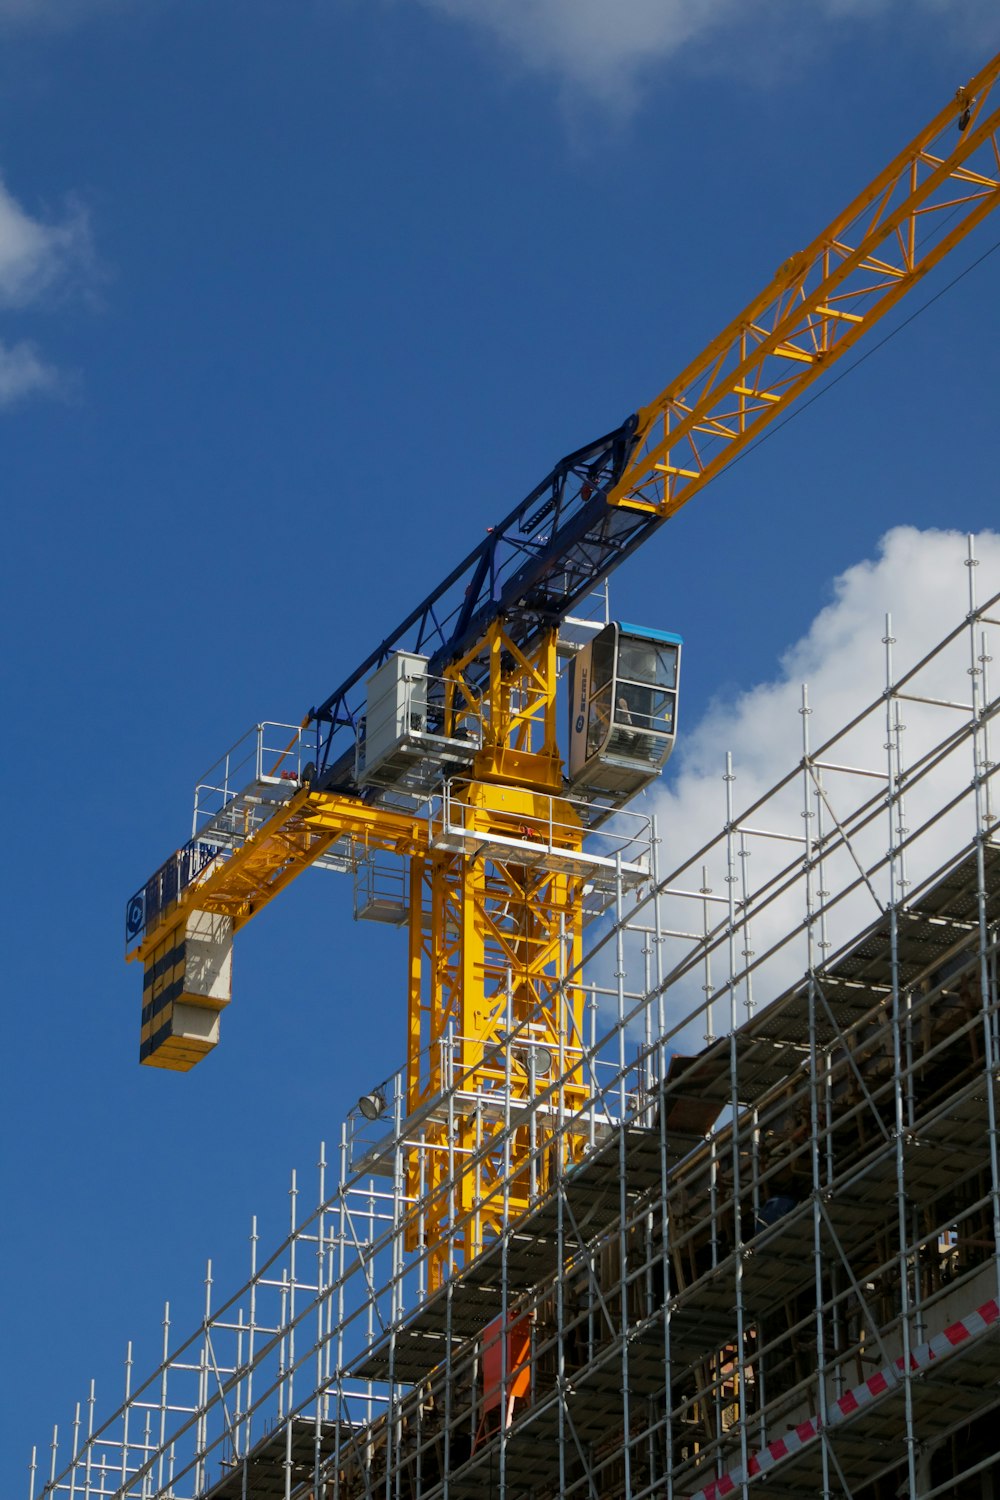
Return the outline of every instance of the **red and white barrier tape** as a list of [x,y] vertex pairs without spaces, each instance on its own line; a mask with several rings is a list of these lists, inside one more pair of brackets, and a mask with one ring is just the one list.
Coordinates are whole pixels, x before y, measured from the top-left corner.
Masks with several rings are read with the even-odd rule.
[[[688,1500],[721,1500],[735,1493],[743,1482],[767,1473],[784,1459],[799,1451],[819,1437],[822,1426],[820,1417],[814,1416],[771,1443],[749,1459],[745,1477],[742,1465],[690,1496]],[[950,1325],[931,1340],[912,1349],[910,1355],[910,1370],[924,1369],[970,1339],[981,1335],[1000,1319],[1000,1307],[996,1300],[991,1300],[961,1320]],[[828,1411],[826,1426],[832,1428],[848,1420],[858,1412],[898,1385],[903,1372],[903,1360],[900,1356],[893,1363],[874,1374],[863,1383],[834,1401]]]

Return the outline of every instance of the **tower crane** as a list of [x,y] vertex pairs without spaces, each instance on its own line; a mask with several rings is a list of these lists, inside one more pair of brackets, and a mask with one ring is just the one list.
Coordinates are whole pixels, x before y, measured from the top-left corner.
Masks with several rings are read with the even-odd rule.
[[[144,965],[141,1062],[186,1071],[217,1044],[220,1012],[230,999],[232,935],[310,865],[370,871],[382,856],[396,856],[408,878],[370,914],[400,918],[408,925],[406,1113],[420,1127],[421,1153],[412,1153],[406,1191],[422,1205],[411,1245],[426,1250],[433,1287],[499,1231],[499,1182],[515,1210],[530,1200],[529,1162],[545,1158],[511,1126],[511,1108],[557,1068],[564,1112],[584,1102],[582,932],[589,907],[616,882],[646,876],[639,819],[622,827],[627,801],[657,776],[675,744],[681,638],[613,621],[585,628],[578,613],[609,574],[754,441],[1000,203],[1000,108],[996,101],[999,55],[962,89],[806,249],[789,257],[766,288],[657,396],[614,430],[566,456],[280,744],[271,745],[262,725],[198,787],[194,833],[129,900],[126,915],[126,957]],[[565,765],[556,718],[560,661],[568,661],[569,754]],[[450,1124],[434,1104],[455,1083],[475,1106]],[[553,1150],[573,1155],[574,1136],[553,1131]],[[385,1101],[376,1089],[363,1107],[377,1117]],[[446,1192],[456,1159],[472,1164]]]

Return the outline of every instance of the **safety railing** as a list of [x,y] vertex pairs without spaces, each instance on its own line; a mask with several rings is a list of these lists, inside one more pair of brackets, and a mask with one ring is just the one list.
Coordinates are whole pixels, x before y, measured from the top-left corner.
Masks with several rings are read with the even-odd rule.
[[438,785],[445,774],[469,765],[484,741],[484,707],[479,695],[456,686],[455,680],[423,673],[404,675],[396,686],[399,696],[373,734],[371,713],[359,721],[355,755],[355,775],[359,784],[369,783],[421,797]]
[[160,916],[192,882],[207,872],[217,859],[226,855],[225,844],[210,838],[195,837],[169,857],[138,891],[132,895],[126,905],[125,932],[127,948],[139,942]]
[[[248,840],[300,786],[310,744],[301,727],[265,720],[244,733],[204,774],[195,785],[191,840],[174,852],[128,901],[126,907],[126,947],[138,944],[166,909],[194,882],[208,874],[216,860],[224,859]],[[314,861],[317,868],[348,869],[350,863],[334,849]]]
[[529,794],[456,776],[445,783],[431,815],[431,840],[435,848],[516,860],[527,865],[540,865],[584,876],[593,885],[611,889],[619,871],[627,887],[649,876],[652,827],[650,816],[627,810],[613,811],[597,829],[587,829],[589,806],[584,800],[546,793]]
[[196,836],[211,824],[214,830],[224,834],[226,830],[222,817],[235,801],[264,788],[280,788],[290,795],[299,785],[310,742],[301,726],[264,721],[254,726],[242,736],[204,773],[195,785],[192,837]]
[[354,875],[354,919],[375,921],[397,926],[407,922],[409,910],[409,863],[400,857],[370,849],[364,859],[358,860]]

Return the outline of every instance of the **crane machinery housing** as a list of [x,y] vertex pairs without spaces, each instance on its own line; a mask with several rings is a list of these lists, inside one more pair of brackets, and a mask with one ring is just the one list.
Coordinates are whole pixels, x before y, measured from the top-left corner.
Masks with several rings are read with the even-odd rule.
[[[648,879],[649,828],[626,804],[662,769],[676,741],[681,639],[668,631],[586,618],[587,600],[619,565],[752,443],[994,209],[1000,196],[998,58],[989,63],[806,249],[789,257],[763,291],[650,402],[616,428],[563,458],[283,741],[272,726],[257,726],[198,787],[192,837],[130,898],[126,914],[126,956],[144,965],[141,1061],[154,1066],[188,1070],[214,1046],[231,989],[232,934],[313,864],[362,872],[369,885],[363,913],[408,925],[406,1114],[420,1126],[422,1150],[408,1162],[407,1193],[422,1206],[406,1243],[427,1256],[432,1290],[477,1256],[501,1231],[500,1211],[527,1211],[537,1187],[538,1139],[510,1129],[510,1109],[531,1100],[550,1073],[562,1078],[565,1111],[585,1108],[582,937],[585,918],[619,882]],[[456,1075],[479,1103],[455,1126],[435,1106]],[[579,1156],[583,1135],[559,1130],[543,1171],[559,1171]],[[372,871],[386,857],[403,868],[392,896],[374,889]],[[450,1189],[456,1157],[471,1164]],[[569,739],[558,729],[563,694]],[[384,1101],[376,1089],[368,1101],[375,1115]]]

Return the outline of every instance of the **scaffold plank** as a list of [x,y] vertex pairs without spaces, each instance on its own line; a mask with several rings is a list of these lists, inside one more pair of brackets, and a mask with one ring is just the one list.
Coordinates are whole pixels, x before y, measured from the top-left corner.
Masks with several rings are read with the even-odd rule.
[[[807,1056],[811,1033],[819,1047],[827,1047],[869,1013],[880,999],[893,994],[893,917],[886,912],[841,955],[818,971],[815,977],[825,1005],[816,999],[808,975],[760,1011],[739,1029],[734,1039],[723,1036],[690,1061],[686,1083],[699,1089],[703,1096],[717,1099],[720,1109],[731,1100],[730,1047],[735,1042],[738,1098],[745,1105],[754,1103],[797,1070]],[[957,944],[974,939],[978,931],[978,865],[975,852],[965,853],[945,875],[896,912],[896,983],[905,990],[950,954]],[[991,923],[1000,919],[1000,847],[986,842],[984,849],[986,918]]]
[[288,1421],[278,1423],[243,1456],[228,1460],[226,1473],[204,1493],[204,1500],[246,1500],[247,1495],[256,1500],[284,1500],[290,1483],[293,1493],[330,1460],[336,1452],[338,1436],[346,1444],[357,1432],[347,1424],[327,1421],[318,1424],[314,1418],[295,1417]]
[[[495,1242],[453,1281],[427,1299],[414,1314],[356,1362],[351,1373],[362,1379],[410,1383],[421,1378],[445,1358],[449,1345],[454,1348],[481,1331],[500,1305],[505,1285],[508,1296],[530,1290],[559,1268],[558,1195],[561,1191],[572,1214],[564,1224],[563,1248],[580,1249],[571,1224],[575,1221],[589,1242],[620,1219],[622,1186],[621,1161],[624,1154],[626,1199],[634,1200],[661,1181],[660,1131],[627,1126],[611,1129],[597,1149],[567,1171],[549,1198],[517,1223],[517,1229],[507,1236],[505,1258],[503,1241]],[[623,1129],[625,1137],[623,1152],[619,1136]]]

